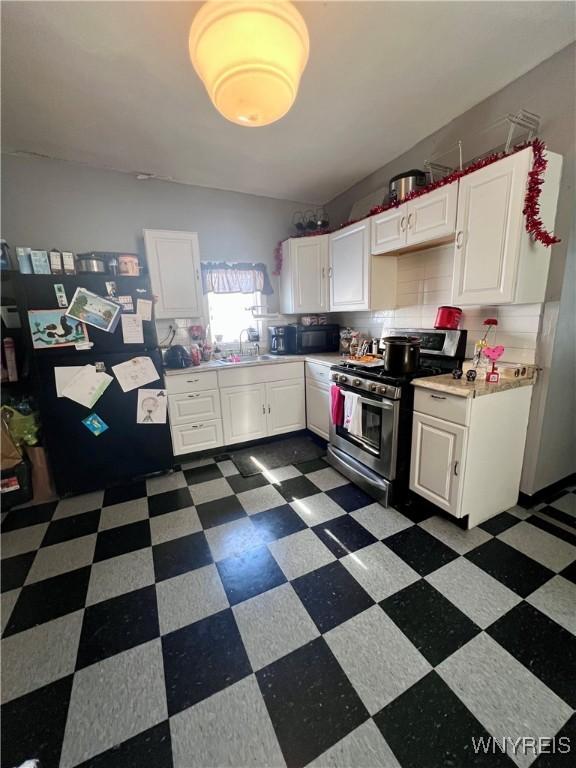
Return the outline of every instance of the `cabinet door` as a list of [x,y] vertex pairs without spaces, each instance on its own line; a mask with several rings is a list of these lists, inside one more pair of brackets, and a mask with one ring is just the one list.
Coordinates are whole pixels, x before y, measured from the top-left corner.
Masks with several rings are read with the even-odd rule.
[[219,419],[221,414],[220,411],[220,397],[218,389],[204,391],[184,393],[169,395],[168,399],[170,418],[170,423],[174,425],[199,422],[199,421]]
[[371,219],[371,254],[380,254],[397,250],[405,246],[406,242],[407,220],[407,203],[398,207],[390,209],[380,214],[374,215]]
[[330,310],[335,311],[345,310],[349,311],[370,309],[370,220],[366,219],[334,233],[329,236],[329,251],[331,278],[330,285]]
[[174,455],[177,455],[206,450],[223,445],[223,439],[222,424],[221,420],[213,420],[199,423],[171,426],[171,431]]
[[439,507],[457,517],[462,517],[462,512],[460,506],[462,477],[464,473],[464,460],[468,428],[415,412],[413,424],[410,481],[410,487],[414,492],[427,499]]
[[196,318],[202,316],[202,297],[200,279],[200,260],[197,234],[192,232],[153,230],[144,230],[144,235],[147,259],[153,293],[156,297],[155,310],[155,318]]
[[267,415],[268,435],[274,435],[306,428],[305,404],[305,391],[303,379],[297,380],[289,380],[273,382],[266,385],[267,395]]
[[456,230],[456,219],[458,196],[458,182],[454,182],[408,202],[407,207],[408,214],[407,221],[406,242],[408,246],[452,236]]
[[520,247],[524,222],[522,212],[531,153],[520,152],[461,178],[459,185],[459,193],[454,265],[453,304],[495,304],[512,302],[514,298]]
[[329,387],[326,385],[313,380],[308,379],[306,382],[306,412],[307,428],[327,440],[329,437]]
[[292,286],[294,299],[293,312],[298,313],[306,312],[327,311],[329,306],[328,283],[328,235],[291,240],[292,276]]
[[265,437],[267,433],[267,412],[265,398],[265,384],[222,388],[220,391],[225,444],[231,444]]

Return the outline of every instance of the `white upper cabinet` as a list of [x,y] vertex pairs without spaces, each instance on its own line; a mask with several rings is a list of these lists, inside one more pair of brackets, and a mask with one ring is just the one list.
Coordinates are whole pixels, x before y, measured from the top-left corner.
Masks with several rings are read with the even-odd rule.
[[335,311],[345,311],[366,310],[370,309],[370,267],[371,263],[370,248],[370,219],[365,219],[335,232],[329,235],[330,287],[330,310]]
[[[524,204],[528,174],[532,164],[532,149],[527,148],[460,179],[452,300],[454,304],[538,303],[544,301],[550,254],[550,249],[532,241],[525,230]],[[548,228],[553,230],[562,161],[560,156],[548,153],[549,164],[540,199],[542,220]]]
[[200,276],[200,257],[197,233],[190,232],[155,230],[144,230],[144,237],[152,290],[156,298],[155,307],[155,318],[196,318],[202,315],[202,296]]
[[458,200],[458,181],[424,194],[397,207],[371,217],[371,254],[381,254],[410,249],[418,245],[432,243],[451,238],[456,230],[456,215]]
[[416,198],[407,203],[406,235],[406,244],[410,246],[452,236],[456,229],[456,217],[458,201],[458,182],[452,183]]
[[392,208],[380,214],[374,215],[371,219],[371,250],[372,254],[380,254],[397,250],[404,247],[406,242],[407,203],[396,208]]
[[311,312],[326,312],[329,308],[328,255],[328,235],[320,235],[315,237],[292,238],[283,243],[283,260],[280,281],[280,311],[287,314],[291,314]]

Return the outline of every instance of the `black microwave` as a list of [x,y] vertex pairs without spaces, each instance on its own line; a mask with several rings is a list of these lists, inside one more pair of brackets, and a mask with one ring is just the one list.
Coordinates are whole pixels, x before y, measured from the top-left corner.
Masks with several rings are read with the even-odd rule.
[[338,352],[340,344],[339,331],[339,325],[334,324],[330,325],[319,325],[305,326],[301,324],[290,324],[285,327],[285,344],[286,354],[304,354],[326,352]]

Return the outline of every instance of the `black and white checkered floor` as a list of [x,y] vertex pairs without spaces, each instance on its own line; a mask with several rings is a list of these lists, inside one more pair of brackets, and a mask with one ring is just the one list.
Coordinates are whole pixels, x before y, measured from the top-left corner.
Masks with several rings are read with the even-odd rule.
[[411,768],[574,765],[574,754],[474,754],[473,740],[490,735],[500,738],[569,736],[576,751],[576,495],[572,487],[534,512],[516,508],[469,532],[437,516],[414,520],[378,505],[321,460],[242,478],[226,457],[196,462],[169,476],[8,513],[2,523],[2,767],[15,766],[27,758],[40,758],[42,767],[149,768],[317,766]]

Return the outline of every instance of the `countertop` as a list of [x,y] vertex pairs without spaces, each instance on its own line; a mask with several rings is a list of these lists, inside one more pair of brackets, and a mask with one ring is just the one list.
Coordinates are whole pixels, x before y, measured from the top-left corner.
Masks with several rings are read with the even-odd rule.
[[413,386],[442,392],[466,398],[473,398],[492,394],[504,391],[534,385],[536,378],[507,378],[501,377],[499,383],[487,383],[484,379],[468,382],[464,377],[458,380],[453,378],[451,373],[441,375],[412,379]]
[[271,359],[259,360],[245,360],[235,363],[225,363],[215,360],[202,363],[198,366],[180,369],[164,369],[164,375],[171,376],[185,374],[189,374],[192,370],[197,372],[218,370],[222,371],[235,368],[256,366],[281,364],[293,362],[311,362],[329,366],[339,364],[343,358],[337,353],[319,353],[307,355],[295,355],[275,356]]

